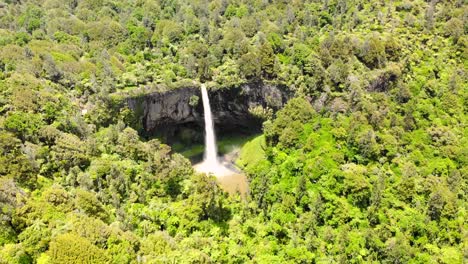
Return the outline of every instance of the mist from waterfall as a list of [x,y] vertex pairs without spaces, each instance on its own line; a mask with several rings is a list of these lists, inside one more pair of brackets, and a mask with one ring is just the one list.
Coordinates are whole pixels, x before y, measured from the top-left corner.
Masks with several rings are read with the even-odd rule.
[[216,138],[214,130],[214,125],[207,88],[206,88],[205,84],[201,84],[201,89],[202,99],[204,112],[205,132],[205,147],[204,158],[202,162],[194,166],[197,171],[205,173],[211,173],[217,176],[224,176],[234,174],[235,172],[224,166],[219,162],[217,155],[217,151]]

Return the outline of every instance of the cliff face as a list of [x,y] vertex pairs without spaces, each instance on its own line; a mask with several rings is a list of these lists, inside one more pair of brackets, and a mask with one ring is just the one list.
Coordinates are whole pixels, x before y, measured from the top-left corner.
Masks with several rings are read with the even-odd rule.
[[[162,133],[166,135],[175,133],[183,127],[188,128],[203,128],[203,108],[200,87],[188,87],[186,88],[181,88],[161,93],[154,93],[126,99],[130,109],[134,111],[142,123],[144,129],[144,133],[148,135]],[[209,91],[210,102],[213,114],[215,124],[218,130],[222,130],[260,128],[261,122],[250,113],[249,109],[257,106],[268,107],[275,111],[282,107],[292,95],[288,88],[284,86],[266,84],[259,82],[255,83],[246,84],[228,89]]]
[[132,98],[128,98],[127,101],[128,106],[139,118],[146,133],[150,133],[159,126],[182,124],[201,120],[202,107],[201,102],[193,107],[190,103],[190,98],[193,96],[200,96],[200,93],[194,88],[187,87],[160,93],[153,93]]

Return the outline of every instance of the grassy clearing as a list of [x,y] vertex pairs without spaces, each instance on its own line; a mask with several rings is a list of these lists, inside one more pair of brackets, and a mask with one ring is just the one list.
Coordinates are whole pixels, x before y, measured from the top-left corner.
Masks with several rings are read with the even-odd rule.
[[[224,155],[233,151],[237,148],[241,148],[248,142],[252,140],[259,135],[244,136],[246,135],[237,135],[233,136],[222,136],[218,139],[217,143],[218,149],[218,155]],[[204,144],[195,144],[188,146],[184,145],[180,143],[172,144],[172,149],[177,152],[189,159],[192,160],[202,156],[204,152]]]
[[264,150],[265,146],[265,139],[263,135],[259,135],[261,136],[257,136],[242,146],[238,160],[236,161],[236,165],[242,168],[246,169],[250,166],[255,164],[262,160],[264,160],[266,157]]

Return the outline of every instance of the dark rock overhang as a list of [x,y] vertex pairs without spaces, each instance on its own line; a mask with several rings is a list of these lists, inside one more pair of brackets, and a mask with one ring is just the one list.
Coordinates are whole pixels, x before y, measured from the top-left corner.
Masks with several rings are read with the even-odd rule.
[[[214,90],[209,90],[210,103],[215,124],[218,130],[224,130],[256,128],[260,130],[262,121],[252,114],[251,109],[259,106],[277,111],[292,97],[292,92],[285,85],[268,84],[261,82],[254,82],[229,88]],[[201,92],[199,87],[186,87],[171,90],[164,92],[156,92],[129,98],[126,100],[129,108],[134,111],[142,125],[144,135],[149,135],[168,130],[174,130],[176,126],[194,126],[203,127],[203,109],[201,97]]]

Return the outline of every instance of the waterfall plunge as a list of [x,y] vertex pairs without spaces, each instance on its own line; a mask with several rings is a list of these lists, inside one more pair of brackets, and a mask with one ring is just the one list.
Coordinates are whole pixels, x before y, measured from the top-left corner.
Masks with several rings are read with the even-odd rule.
[[214,166],[218,164],[216,140],[214,130],[214,124],[212,118],[211,109],[207,90],[205,85],[202,83],[201,88],[202,98],[204,111],[205,133],[205,146],[204,161],[206,164],[210,164]]
[[217,176],[225,176],[235,174],[235,172],[222,165],[219,161],[217,156],[217,152],[216,139],[214,131],[214,127],[208,93],[205,85],[202,83],[201,88],[202,98],[204,111],[205,133],[205,145],[204,160],[200,163],[194,166],[197,171],[204,173],[211,173]]

